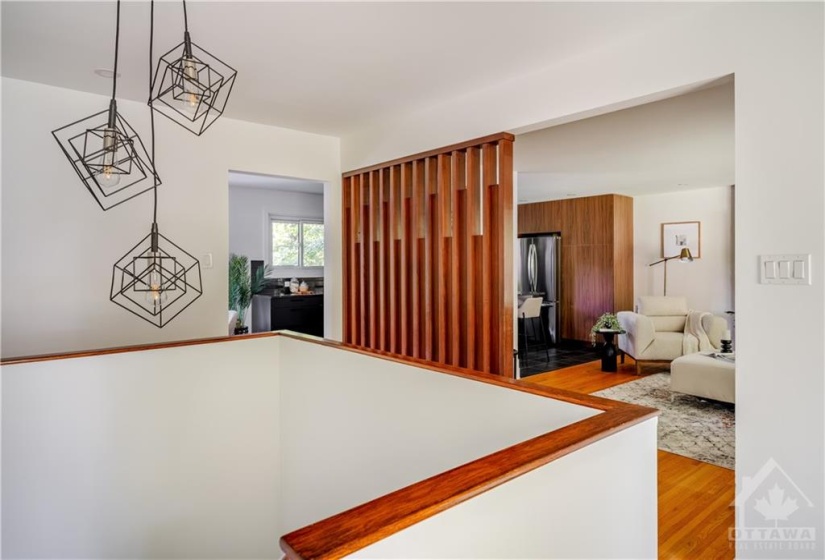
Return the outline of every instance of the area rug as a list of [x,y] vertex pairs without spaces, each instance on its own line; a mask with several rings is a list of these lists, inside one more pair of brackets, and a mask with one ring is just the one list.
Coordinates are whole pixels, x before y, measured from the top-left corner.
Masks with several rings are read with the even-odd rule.
[[671,402],[670,373],[657,373],[594,393],[597,396],[658,409],[661,413],[658,420],[658,445],[660,449],[731,469],[734,469],[735,445],[735,415],[733,405],[677,393],[673,402]]

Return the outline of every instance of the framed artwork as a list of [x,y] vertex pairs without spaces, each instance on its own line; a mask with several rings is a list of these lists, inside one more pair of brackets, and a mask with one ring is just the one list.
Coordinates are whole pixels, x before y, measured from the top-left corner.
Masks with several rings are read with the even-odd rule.
[[701,258],[701,223],[698,221],[682,222],[661,223],[662,249],[662,258],[678,256],[683,248],[687,247],[690,251],[693,258]]

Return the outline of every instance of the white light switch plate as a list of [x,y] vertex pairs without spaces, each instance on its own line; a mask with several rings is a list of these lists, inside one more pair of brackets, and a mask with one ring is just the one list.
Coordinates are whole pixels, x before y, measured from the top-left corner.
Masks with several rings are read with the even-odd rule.
[[807,285],[811,285],[811,254],[782,254],[780,255],[759,255],[760,284],[766,284]]
[[213,255],[212,253],[208,253],[203,256],[202,262],[203,260],[203,268],[208,269],[214,268],[213,267]]

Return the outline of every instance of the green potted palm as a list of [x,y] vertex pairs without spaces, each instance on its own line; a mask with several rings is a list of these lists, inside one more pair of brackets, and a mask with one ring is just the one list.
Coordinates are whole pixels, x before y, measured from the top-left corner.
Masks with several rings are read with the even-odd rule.
[[250,274],[248,257],[241,255],[231,254],[229,258],[228,285],[228,299],[229,309],[237,312],[237,316],[236,325],[234,331],[235,334],[248,334],[248,328],[245,324],[245,318],[246,312],[251,303],[253,292],[253,288]]

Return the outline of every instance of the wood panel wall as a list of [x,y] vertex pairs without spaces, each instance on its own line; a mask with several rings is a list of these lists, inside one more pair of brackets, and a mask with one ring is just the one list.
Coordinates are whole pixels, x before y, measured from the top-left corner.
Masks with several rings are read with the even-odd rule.
[[512,377],[513,319],[513,188],[513,135],[501,133],[343,174],[344,288],[344,342],[379,352]]
[[633,301],[633,198],[617,195],[605,195],[518,205],[518,235],[561,232],[562,240],[561,277],[561,338],[574,340],[589,341],[590,329],[601,313],[632,309]]

